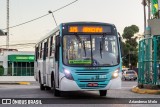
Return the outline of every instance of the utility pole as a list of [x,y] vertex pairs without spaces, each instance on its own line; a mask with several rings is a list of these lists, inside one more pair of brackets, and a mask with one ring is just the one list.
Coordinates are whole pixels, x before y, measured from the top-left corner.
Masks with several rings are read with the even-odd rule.
[[151,15],[150,12],[151,14],[151,9],[150,5],[151,1],[149,0],[148,0],[148,21],[151,17]]
[[9,49],[9,0],[7,0],[7,31],[6,44],[6,48]]
[[144,11],[144,31],[145,33],[146,25],[146,8],[145,8],[147,4],[146,5],[146,0],[142,0],[142,3]]

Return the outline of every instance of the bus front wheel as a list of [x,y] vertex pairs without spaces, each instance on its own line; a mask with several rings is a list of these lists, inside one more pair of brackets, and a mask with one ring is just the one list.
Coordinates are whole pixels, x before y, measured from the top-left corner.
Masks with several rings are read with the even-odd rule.
[[99,90],[100,97],[101,96],[106,96],[107,92],[107,90]]
[[60,96],[60,91],[56,89],[54,77],[53,73],[51,79],[52,80],[51,83],[52,83],[54,96]]
[[56,97],[60,96],[60,91],[55,88],[55,86],[54,84],[53,90],[54,96],[58,96]]

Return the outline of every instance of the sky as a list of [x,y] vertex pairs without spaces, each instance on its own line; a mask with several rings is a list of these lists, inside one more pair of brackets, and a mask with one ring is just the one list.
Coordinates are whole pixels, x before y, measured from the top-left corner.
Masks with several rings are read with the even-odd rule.
[[[123,30],[126,26],[134,25],[133,24],[138,26],[140,30],[139,34],[143,33],[143,29],[144,24],[143,17],[143,8],[142,3],[141,5],[142,0],[79,0],[73,4],[58,11],[54,12],[54,15],[56,20],[58,24],[66,22],[84,21],[103,22],[115,24],[115,25],[122,36]],[[10,0],[10,21],[9,25],[12,26],[23,23],[27,21],[31,20],[43,15],[47,14],[49,10],[53,11],[69,3],[75,1],[73,0]],[[10,33],[9,38],[10,38],[9,43],[10,44],[33,43],[36,43],[37,41],[48,33],[53,29],[56,27],[55,23],[51,14],[40,19],[21,26],[13,28],[10,29]],[[0,29],[5,29],[7,24],[6,23],[6,18],[7,14],[6,7],[6,1],[8,0],[0,0]],[[10,48],[18,48],[18,50],[23,51],[34,51],[34,45],[28,47],[26,46],[16,47],[10,46]],[[0,40],[0,48],[2,48],[2,45],[6,45],[6,37],[1,35]]]

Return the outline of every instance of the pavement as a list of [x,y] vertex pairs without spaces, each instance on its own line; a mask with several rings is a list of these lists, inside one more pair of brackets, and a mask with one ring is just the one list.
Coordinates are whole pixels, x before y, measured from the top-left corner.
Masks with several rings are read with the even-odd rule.
[[[132,89],[131,87],[131,91],[135,93],[144,94],[160,94],[160,88],[159,90],[147,89],[142,88],[144,89],[142,89],[136,86],[135,85]],[[26,81],[0,81],[0,85],[7,85],[5,84],[14,85],[16,84],[17,85],[30,85],[36,83],[36,81],[28,81],[30,82]]]
[[159,90],[147,89],[141,89],[138,87],[133,87],[132,90],[132,92],[142,94],[160,94],[160,88]]

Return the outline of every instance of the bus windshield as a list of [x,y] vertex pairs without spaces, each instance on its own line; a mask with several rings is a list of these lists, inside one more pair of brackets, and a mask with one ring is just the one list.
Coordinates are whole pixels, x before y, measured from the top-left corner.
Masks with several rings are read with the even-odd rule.
[[65,65],[72,66],[114,66],[118,64],[119,64],[119,56],[117,38],[115,35],[64,35],[63,38],[63,62]]

